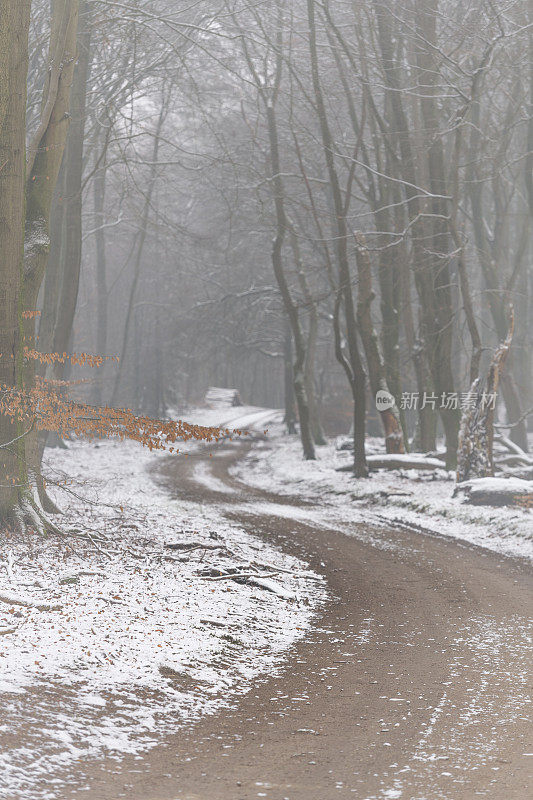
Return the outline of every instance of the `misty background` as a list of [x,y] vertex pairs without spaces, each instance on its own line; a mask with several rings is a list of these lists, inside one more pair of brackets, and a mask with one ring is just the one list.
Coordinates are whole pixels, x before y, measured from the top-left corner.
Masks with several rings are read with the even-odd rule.
[[[125,406],[158,417],[199,402],[210,385],[235,388],[248,404],[286,408],[288,426],[294,427],[295,314],[304,350],[303,376],[312,412],[329,435],[350,431],[354,397],[341,352],[353,368],[346,294],[349,287],[358,319],[356,341],[366,386],[367,431],[379,436],[381,428],[372,394],[372,356],[362,339],[360,252],[369,259],[371,274],[362,299],[370,309],[371,331],[382,353],[385,383],[400,408],[401,393],[467,392],[476,375],[485,373],[495,348],[508,334],[510,302],[516,315],[512,351],[501,386],[500,418],[515,423],[532,406],[531,229],[533,209],[533,34],[530,2],[419,0],[356,2],[207,2],[82,0],[68,138],[53,209],[49,263],[40,296],[40,349],[117,355],[98,371],[60,369],[54,377],[72,379],[71,394],[93,403]],[[48,42],[49,1],[33,0],[28,113],[29,138],[37,123]],[[459,411],[448,422],[438,408],[399,411],[403,428],[425,451],[435,448],[435,432],[459,427]],[[273,271],[272,243],[281,235],[282,269],[291,308]],[[514,441],[527,451],[526,418],[509,430]],[[342,274],[342,245],[346,252],[350,287]]]

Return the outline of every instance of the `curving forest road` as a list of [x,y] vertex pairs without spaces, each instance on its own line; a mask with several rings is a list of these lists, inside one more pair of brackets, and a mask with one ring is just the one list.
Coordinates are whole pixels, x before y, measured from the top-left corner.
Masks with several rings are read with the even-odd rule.
[[81,795],[88,800],[248,800],[261,797],[270,800],[326,800],[351,797],[361,800],[471,800],[481,796],[496,800],[525,800],[533,795],[533,737],[529,700],[533,667],[530,620],[533,607],[533,584],[530,566],[469,546],[403,530],[353,525],[353,536],[265,511],[265,504],[299,502],[250,489],[231,478],[227,470],[251,445],[227,444],[216,458],[203,457],[213,476],[212,488],[193,479],[198,459],[167,459],[159,476],[176,497],[183,495],[200,503],[223,503],[228,517],[289,552],[307,559],[313,568],[327,577],[331,599],[320,613],[315,630],[292,650],[279,677],[266,679],[244,696],[237,708],[206,718],[147,753],[141,766],[135,759],[104,762]]

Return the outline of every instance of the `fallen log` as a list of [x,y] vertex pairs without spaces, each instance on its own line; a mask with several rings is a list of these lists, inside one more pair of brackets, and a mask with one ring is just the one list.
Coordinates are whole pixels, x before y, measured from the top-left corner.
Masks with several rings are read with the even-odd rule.
[[457,484],[453,497],[462,494],[465,502],[475,505],[502,506],[521,506],[527,508],[533,507],[533,481],[524,480],[517,478],[488,478],[479,478]]
[[[413,454],[382,454],[378,455],[368,455],[366,458],[368,466],[371,471],[381,469],[411,469],[426,470],[445,469],[445,465],[440,459],[432,457],[420,456]],[[339,467],[336,471],[346,472],[350,472],[354,469],[352,463]]]

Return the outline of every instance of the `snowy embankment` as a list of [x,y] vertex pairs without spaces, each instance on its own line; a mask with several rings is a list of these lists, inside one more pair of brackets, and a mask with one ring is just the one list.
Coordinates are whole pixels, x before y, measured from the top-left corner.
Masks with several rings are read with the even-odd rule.
[[[465,503],[464,495],[453,496],[455,487],[454,474],[438,468],[432,470],[406,469],[385,469],[372,472],[370,478],[357,480],[347,471],[338,471],[350,464],[351,452],[337,449],[335,442],[317,449],[317,461],[303,461],[299,439],[284,435],[282,425],[271,426],[268,442],[259,442],[245,459],[232,470],[238,479],[249,485],[282,495],[298,496],[305,500],[322,503],[324,518],[333,523],[334,518],[347,534],[361,535],[358,529],[350,530],[350,523],[393,524],[465,541],[505,555],[533,559],[533,510],[526,507],[505,507],[472,506]],[[371,440],[369,449],[375,452],[382,450],[382,442]]]
[[[0,567],[0,701],[2,708],[0,734],[0,797],[5,786],[10,798],[55,797],[54,786],[67,779],[70,768],[79,781],[83,762],[106,755],[116,756],[150,747],[183,722],[214,711],[248,689],[251,679],[267,671],[271,675],[287,650],[311,624],[314,608],[325,596],[321,584],[304,563],[279,552],[226,519],[222,510],[183,500],[173,500],[150,476],[165,455],[147,452],[134,443],[77,443],[47,453],[47,474],[59,485],[51,492],[67,513],[59,520],[65,536],[44,538],[28,533],[24,540],[2,534],[2,557]],[[252,577],[247,583],[213,577],[229,568]],[[42,779],[48,788],[36,789]]]

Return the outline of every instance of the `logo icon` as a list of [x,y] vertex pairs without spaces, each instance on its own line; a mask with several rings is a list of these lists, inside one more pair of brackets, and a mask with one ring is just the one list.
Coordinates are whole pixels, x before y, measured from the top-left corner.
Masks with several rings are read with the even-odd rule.
[[375,401],[376,407],[378,411],[384,411],[391,408],[395,405],[395,400],[392,394],[387,391],[383,390],[378,390],[375,397]]

